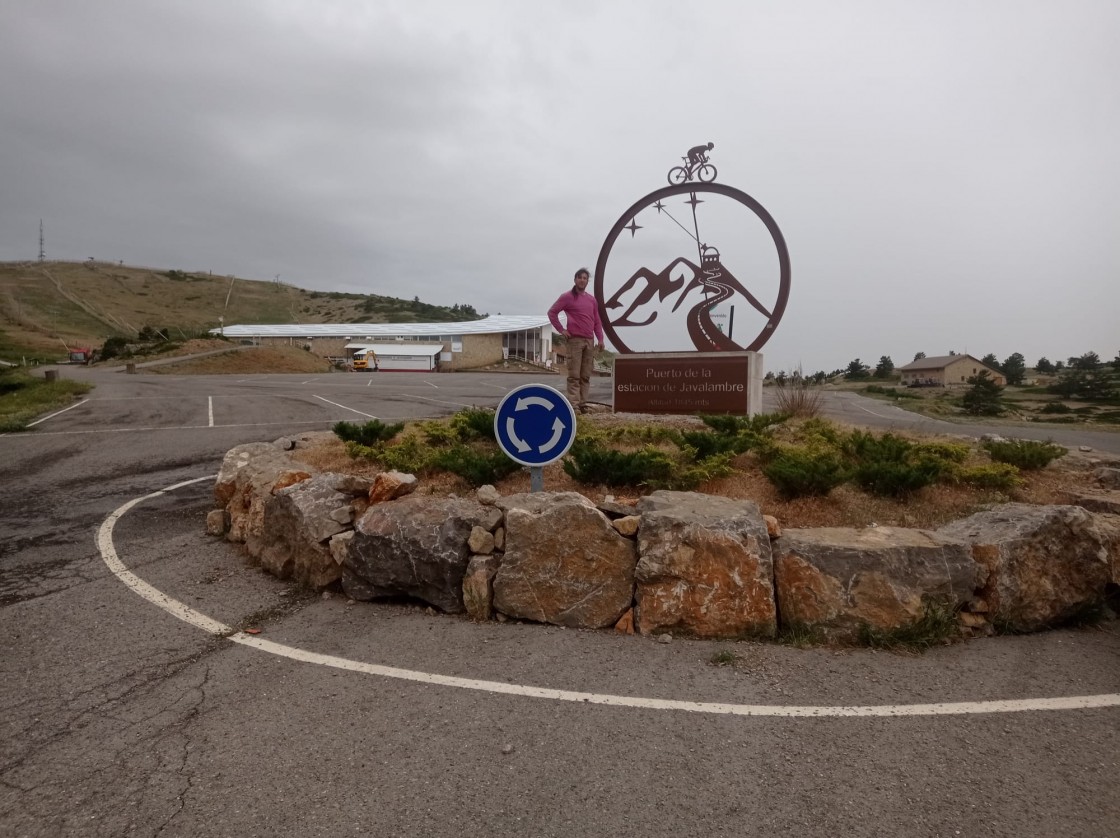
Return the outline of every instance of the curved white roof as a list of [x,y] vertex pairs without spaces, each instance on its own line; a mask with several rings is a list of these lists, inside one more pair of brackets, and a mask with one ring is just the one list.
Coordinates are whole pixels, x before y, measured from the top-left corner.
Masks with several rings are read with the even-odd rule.
[[502,333],[526,330],[551,325],[546,315],[496,315],[475,321],[431,323],[318,324],[230,325],[209,330],[213,334],[221,333],[228,337],[238,338],[263,337],[336,337],[357,339],[378,337],[485,334]]

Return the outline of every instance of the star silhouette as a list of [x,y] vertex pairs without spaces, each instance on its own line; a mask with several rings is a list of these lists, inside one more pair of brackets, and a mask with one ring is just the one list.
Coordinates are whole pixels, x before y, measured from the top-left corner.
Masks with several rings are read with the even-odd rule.
[[692,205],[695,211],[696,205],[705,201],[696,197],[696,193],[691,193],[691,196],[689,200],[685,202]]
[[664,208],[664,206],[660,200],[658,200],[653,206],[654,208],[658,210],[659,214]]
[[630,224],[625,226],[624,229],[629,229],[631,233],[633,238],[637,230],[642,228],[641,226],[636,224],[636,218],[631,220]]

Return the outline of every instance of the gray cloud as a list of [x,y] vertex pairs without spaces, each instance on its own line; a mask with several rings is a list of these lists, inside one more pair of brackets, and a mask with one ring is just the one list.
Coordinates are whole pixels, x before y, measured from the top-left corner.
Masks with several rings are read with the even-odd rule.
[[778,220],[792,252],[793,288],[785,319],[766,349],[770,368],[829,368],[888,354],[900,365],[918,351],[1062,357],[1093,349],[1110,359],[1119,348],[1120,268],[1119,55],[1110,42],[1120,23],[1120,9],[1110,2],[772,3],[583,2],[546,8],[516,2],[56,2],[0,3],[0,259],[35,258],[39,218],[45,219],[48,257],[109,259],[289,281],[305,287],[398,295],[510,314],[543,312],[581,264],[593,264],[610,226],[631,203],[664,183],[664,172],[689,146],[712,139],[721,179],[755,196]]

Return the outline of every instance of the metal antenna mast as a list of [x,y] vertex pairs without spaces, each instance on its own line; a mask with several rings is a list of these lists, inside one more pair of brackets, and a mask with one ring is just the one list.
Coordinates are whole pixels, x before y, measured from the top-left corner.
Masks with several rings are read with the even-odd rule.
[[39,248],[38,261],[41,262],[45,261],[44,231],[43,221],[40,218],[39,243]]

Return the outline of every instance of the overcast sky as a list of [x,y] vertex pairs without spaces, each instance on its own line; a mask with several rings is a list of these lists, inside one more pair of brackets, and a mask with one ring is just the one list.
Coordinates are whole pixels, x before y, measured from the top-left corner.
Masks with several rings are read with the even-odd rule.
[[689,147],[712,140],[720,181],[748,193],[772,214],[788,244],[793,276],[785,316],[764,351],[767,369],[832,369],[889,355],[896,365],[949,351],[1059,359],[1093,350],[1111,360],[1120,350],[1120,8],[1116,0],[842,0],[566,2],[211,0],[0,0],[0,260],[35,259],[42,218],[48,259],[98,259],[285,281],[303,288],[384,294],[505,314],[543,314],[582,264],[593,268],[608,232],[628,207],[665,183],[666,172]]

